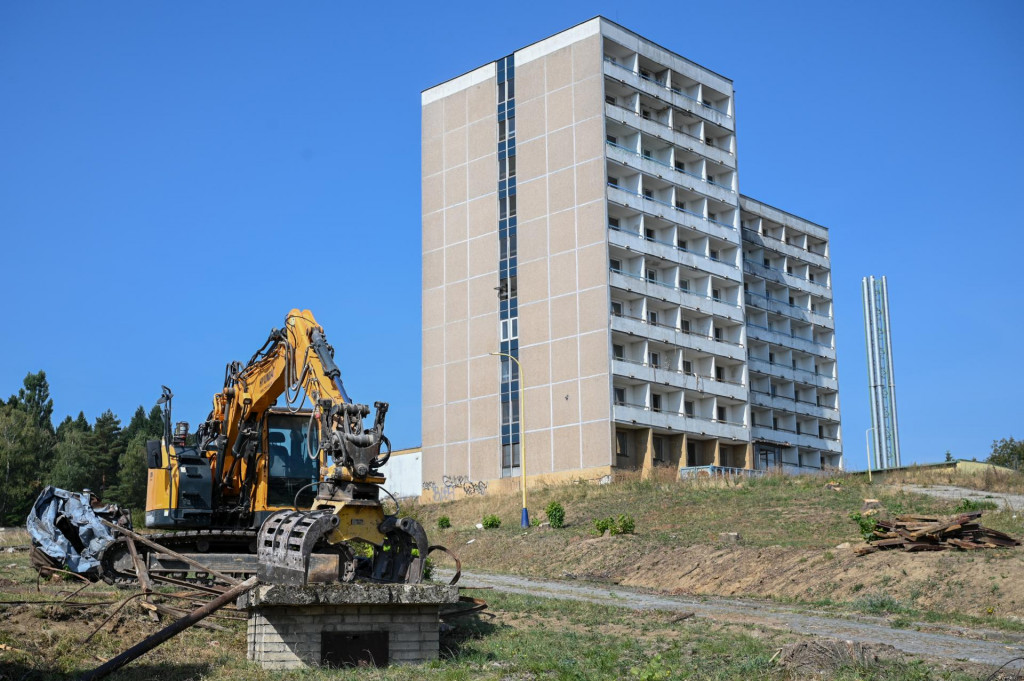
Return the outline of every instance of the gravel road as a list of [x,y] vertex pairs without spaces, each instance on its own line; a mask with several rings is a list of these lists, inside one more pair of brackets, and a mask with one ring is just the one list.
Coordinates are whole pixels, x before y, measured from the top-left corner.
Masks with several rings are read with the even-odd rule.
[[[1024,640],[1001,632],[959,629],[965,636],[956,635],[957,627],[948,627],[949,633],[938,633],[892,628],[884,618],[859,616],[855,619],[845,619],[818,612],[802,610],[773,603],[735,599],[695,599],[638,592],[615,585],[605,587],[589,584],[532,579],[515,576],[463,572],[459,585],[465,588],[485,587],[504,592],[559,599],[579,600],[618,607],[694,612],[696,616],[725,621],[741,621],[777,629],[787,629],[800,634],[891,645],[907,653],[921,656],[973,662],[998,666],[1015,657],[1024,657]],[[1007,667],[1024,668],[1024,662],[1018,661]]]
[[965,498],[975,501],[988,501],[999,504],[1003,508],[1011,511],[1024,512],[1024,495],[1006,493],[982,491],[955,486],[941,485],[931,485],[925,486],[913,484],[904,484],[897,486],[907,491],[954,500],[959,500]]

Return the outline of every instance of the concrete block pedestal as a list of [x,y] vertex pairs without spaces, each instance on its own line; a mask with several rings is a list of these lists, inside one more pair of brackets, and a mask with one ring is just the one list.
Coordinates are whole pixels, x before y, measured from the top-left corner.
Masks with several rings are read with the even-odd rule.
[[426,584],[328,584],[318,583],[301,587],[261,584],[240,598],[239,605],[249,611],[247,634],[248,659],[259,662],[264,669],[293,669],[308,666],[346,666],[364,664],[383,666],[395,662],[413,663],[436,659],[439,651],[439,614],[441,606],[458,602],[458,588],[454,586]]

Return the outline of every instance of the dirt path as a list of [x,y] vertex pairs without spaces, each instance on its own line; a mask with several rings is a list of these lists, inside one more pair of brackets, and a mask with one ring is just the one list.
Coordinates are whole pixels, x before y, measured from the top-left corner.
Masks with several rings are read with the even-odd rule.
[[[909,654],[999,666],[1014,657],[1024,657],[1024,642],[1002,632],[971,630],[971,638],[950,633],[937,633],[893,628],[882,618],[860,616],[855,620],[763,602],[734,599],[691,599],[642,593],[611,584],[607,587],[493,574],[463,572],[459,585],[466,588],[485,587],[505,592],[560,599],[580,600],[606,605],[636,609],[652,609],[694,612],[697,616],[721,620],[747,622],[770,628],[787,629],[800,634],[891,645]],[[1010,667],[1024,668],[1024,662],[1018,661]],[[984,636],[992,640],[979,640],[977,636]]]
[[953,500],[958,500],[966,498],[975,501],[989,501],[1000,505],[1000,507],[1012,511],[1024,511],[1024,495],[1007,493],[982,491],[961,487],[946,485],[930,485],[904,484],[898,486],[907,491]]

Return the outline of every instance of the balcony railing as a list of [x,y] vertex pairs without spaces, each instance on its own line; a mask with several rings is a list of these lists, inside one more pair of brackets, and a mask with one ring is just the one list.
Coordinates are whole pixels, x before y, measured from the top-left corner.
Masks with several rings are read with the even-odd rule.
[[727,117],[731,118],[730,114],[723,110],[713,106],[684,92],[669,86],[653,78],[644,75],[635,71],[631,68],[617,62],[609,57],[605,56],[605,61],[626,71],[635,76],[638,76],[645,81],[650,82],[673,93],[690,100],[702,106],[717,112]]
[[721,304],[739,308],[740,304],[727,301],[712,296],[707,294],[699,293],[664,282],[614,268],[610,268],[611,272],[642,281],[647,283],[656,285],[710,300]]
[[695,478],[704,476],[713,477],[734,477],[738,476],[759,477],[765,474],[764,470],[751,469],[710,465],[705,465],[701,466],[684,466],[679,469],[680,479]]
[[716,182],[699,174],[694,173],[674,165],[666,163],[649,155],[638,152],[634,149],[606,140],[607,145],[624,151],[640,158],[662,166],[669,169],[686,175],[724,189],[732,193],[735,193],[731,186],[724,185]]
[[616,183],[608,182],[608,186],[640,198],[646,200],[665,206],[679,212],[684,213],[705,221],[730,229],[735,229],[734,225],[718,221],[662,200],[623,187]]
[[[797,372],[801,372],[809,375],[828,380],[834,380],[835,377],[824,374],[820,372],[793,366],[789,364],[780,363],[754,356],[750,356],[749,359],[756,362],[760,362],[772,366],[790,370]],[[757,371],[752,366],[751,370]]]
[[701,338],[738,347],[744,347],[742,343],[715,337],[710,334],[705,334],[683,329],[677,325],[658,322],[652,322],[641,317],[619,313],[612,311],[611,316],[620,318],[629,319],[640,323],[671,330],[676,332]]
[[715,262],[734,269],[738,269],[737,265],[709,255],[685,248],[673,243],[653,238],[648,236],[610,224],[608,226],[610,230],[639,238],[641,240],[667,246],[683,252]]
[[773,329],[768,327],[753,323],[748,321],[746,326],[761,329],[774,333],[791,337],[795,339],[807,342],[824,348],[833,349],[832,345],[819,342],[815,340],[777,329]]
[[[816,311],[809,308],[797,305],[793,303],[762,294],[749,291],[744,291],[748,298],[747,303],[758,308],[776,313],[800,321],[810,321],[810,315],[816,315],[828,319],[832,319],[831,315]],[[807,317],[798,316],[782,311],[777,311],[773,310],[765,304],[760,304],[750,299],[753,298],[760,298],[770,303],[775,303],[805,313]]]
[[770,266],[758,261],[747,258],[743,258],[744,262],[766,270],[780,273],[793,278],[799,279],[826,289],[830,288],[827,284],[812,278],[809,276],[805,277],[788,271]]
[[[734,155],[731,149],[725,148],[711,143],[707,140],[683,130],[671,127],[653,118],[645,117],[638,111],[618,105],[605,102],[610,106],[614,108],[633,115],[644,120],[669,128],[675,133],[683,135],[709,147],[713,148],[727,155],[732,156]],[[658,138],[671,143],[673,141],[657,133],[652,133]]]
[[614,360],[629,364],[673,373],[697,378],[714,382],[730,384],[743,387],[744,383],[741,381],[734,381],[727,379],[719,379],[711,375],[698,374],[692,371],[686,371],[680,368],[672,367],[661,363],[655,364],[623,357],[613,357]]
[[741,227],[742,230],[756,235],[762,238],[774,241],[792,248],[802,250],[809,254],[815,255],[828,260],[828,256],[824,253],[821,253],[814,251],[807,247],[796,246],[779,238],[768,235],[754,229],[746,227]]

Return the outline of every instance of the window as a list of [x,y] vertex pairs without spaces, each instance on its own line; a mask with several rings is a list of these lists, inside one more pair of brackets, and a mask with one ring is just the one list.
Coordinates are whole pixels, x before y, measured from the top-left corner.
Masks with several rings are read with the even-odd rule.
[[713,212],[709,212],[708,215],[709,220],[713,221],[717,221],[718,215],[718,214]]
[[507,119],[499,121],[498,126],[498,141],[504,141],[515,136],[515,117],[511,117]]
[[659,353],[653,352],[649,352],[649,362],[650,366],[656,368],[660,367],[660,357]]
[[788,302],[790,306],[793,306],[794,304],[794,298],[793,296],[789,296],[788,298]]
[[724,381],[724,367],[715,367],[715,377],[717,381]]
[[511,473],[512,469],[520,467],[520,446],[518,442],[511,444],[506,444],[502,445],[502,459],[503,473],[507,474]]
[[617,272],[622,270],[622,264],[621,260],[613,258],[609,260],[610,269]]
[[648,198],[653,198],[653,190],[649,189],[644,189],[643,191],[643,195]]
[[651,113],[649,110],[645,109],[641,109],[641,116],[645,119],[649,120],[651,117]]
[[609,217],[608,224],[609,222],[609,227],[616,229],[620,228],[620,223],[619,218]]
[[651,411],[660,413],[662,410],[662,395],[655,393],[651,393]]
[[680,210],[686,210],[686,205],[685,201],[678,201],[678,199],[675,203],[675,207]]
[[774,353],[770,352],[769,353],[768,357],[769,359],[769,363],[774,364],[775,362],[775,358]]
[[653,269],[646,269],[646,279],[651,282],[657,282],[658,280],[657,274],[657,270]]
[[519,422],[519,406],[518,399],[517,397],[507,402],[503,402],[501,406],[502,420],[502,426],[516,424]]
[[626,405],[626,398],[625,389],[617,386],[614,390],[614,400],[616,405]]
[[684,401],[684,412],[686,416],[693,417],[695,413],[695,407],[693,401]]
[[786,266],[786,271],[787,273],[792,275],[793,273],[793,267],[789,265]]
[[712,288],[712,298],[717,301],[721,301],[721,293],[720,289],[716,288]]
[[658,312],[653,310],[648,311],[648,322],[653,325],[658,325]]
[[620,344],[613,344],[612,351],[613,349],[613,358],[621,360],[625,358],[624,351],[624,346]]
[[680,278],[678,282],[678,288],[683,291],[690,291],[690,284],[689,280]]
[[665,438],[661,436],[653,436],[652,440],[653,460],[661,462],[665,461],[666,447],[665,442]]
[[716,416],[718,421],[723,422],[727,420],[727,408],[719,405],[716,409]]
[[621,431],[616,431],[615,441],[616,449],[616,455],[619,457],[628,457],[628,433]]
[[822,425],[818,425],[818,437],[824,437],[824,429]]
[[779,429],[778,422],[778,418],[773,416],[772,421],[772,426],[773,430],[777,430]]
[[611,313],[615,316],[622,316],[623,310],[622,303],[618,301],[611,301]]
[[719,257],[720,253],[718,250],[712,249],[709,252],[709,258],[714,261],[719,261]]
[[770,395],[774,397],[776,396],[777,392],[777,387],[775,384],[771,384],[770,387]]
[[696,443],[688,440],[687,445],[687,466],[697,466],[697,452]]
[[677,239],[677,247],[678,249],[686,251],[687,249],[687,241],[682,239]]
[[705,137],[705,142],[707,145],[714,146],[714,139],[711,137]]
[[641,68],[640,73],[643,78],[650,79],[651,77],[651,73],[646,70],[642,69]]
[[796,432],[797,434],[801,434],[801,424],[798,420],[798,422],[796,422]]
[[707,177],[707,181],[711,183],[714,183],[715,179],[715,176],[711,174],[708,174]]
[[808,276],[809,281],[814,282],[815,280],[815,274],[813,273],[809,273]]
[[645,238],[648,240],[655,240],[655,234],[654,230],[649,228],[645,228]]
[[649,159],[651,158],[652,152],[648,149],[642,149],[642,156]]
[[757,418],[755,413],[751,412],[751,426],[755,427],[758,425],[757,422]]
[[681,328],[682,332],[686,333],[690,333],[691,329],[690,320],[684,318],[681,322]]
[[723,329],[719,327],[713,327],[713,335],[715,340],[721,341],[723,338]]
[[518,320],[517,316],[512,318],[501,321],[501,340],[506,341],[518,338]]
[[763,258],[762,262],[765,267],[769,268],[771,267],[770,260],[767,258]]
[[608,176],[607,177],[607,181],[608,185],[615,187],[618,187],[618,178],[610,175]]
[[684,374],[693,375],[692,362],[689,360],[683,360],[682,365],[682,369]]
[[685,172],[685,162],[681,161],[676,161],[674,165],[676,169]]
[[614,96],[610,95],[606,95],[605,98],[606,103],[613,105],[617,104],[616,103],[616,99]]
[[612,135],[606,135],[606,141],[612,144],[617,144],[617,137]]

